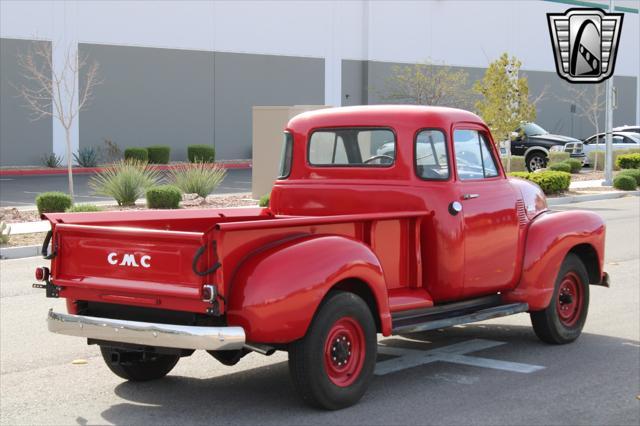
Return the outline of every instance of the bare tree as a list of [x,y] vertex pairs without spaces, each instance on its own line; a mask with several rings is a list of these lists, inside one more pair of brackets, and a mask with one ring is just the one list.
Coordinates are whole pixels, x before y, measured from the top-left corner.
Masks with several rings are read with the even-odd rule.
[[421,105],[448,106],[462,108],[468,108],[471,103],[472,94],[468,83],[468,74],[463,70],[455,70],[448,66],[426,62],[413,65],[393,66],[392,75],[387,81],[386,94],[382,97],[387,100],[406,102]]
[[[100,83],[97,62],[89,63],[87,56],[79,56],[76,49],[72,54],[70,46],[66,52],[64,64],[59,67],[54,66],[52,51],[43,43],[34,43],[26,53],[18,54],[18,64],[22,72],[25,82],[16,87],[21,98],[26,102],[25,107],[31,111],[31,117],[33,121],[49,116],[59,121],[65,131],[66,143],[66,156],[68,175],[69,195],[74,198],[72,166],[73,160],[71,149],[71,132],[73,124],[80,111],[86,107],[93,96],[93,89]],[[82,72],[83,84],[81,91],[77,81]]]
[[[606,102],[605,95],[605,88],[603,84],[593,85],[593,89],[586,87],[581,88],[570,85],[565,86],[570,95],[566,97],[556,97],[560,101],[575,105],[578,117],[585,117],[594,128],[597,136],[599,134],[600,122],[600,114],[604,111]],[[598,154],[595,154],[593,168],[597,171]]]

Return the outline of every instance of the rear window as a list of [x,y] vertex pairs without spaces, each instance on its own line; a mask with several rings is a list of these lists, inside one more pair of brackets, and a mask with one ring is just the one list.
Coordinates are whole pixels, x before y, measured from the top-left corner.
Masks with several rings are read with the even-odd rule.
[[291,170],[292,160],[293,138],[291,133],[285,131],[284,136],[284,140],[282,148],[281,155],[278,179],[283,179],[287,178],[290,174]]
[[308,159],[310,164],[316,166],[344,166],[367,167],[389,167],[395,162],[395,135],[390,129],[352,128],[341,128],[339,129],[326,129],[314,131],[310,137],[308,149]]

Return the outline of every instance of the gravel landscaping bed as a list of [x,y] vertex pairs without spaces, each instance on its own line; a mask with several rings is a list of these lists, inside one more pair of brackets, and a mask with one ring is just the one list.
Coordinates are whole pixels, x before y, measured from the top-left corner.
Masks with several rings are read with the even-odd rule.
[[42,245],[46,235],[43,231],[42,233],[20,234],[12,235],[8,243],[9,244],[0,244],[0,247],[14,247],[21,246]]
[[[229,194],[211,195],[205,198],[199,197],[195,194],[185,194],[180,207],[189,209],[200,208],[248,207],[256,206],[258,201],[251,198],[251,193],[242,193],[238,194]],[[27,222],[40,221],[41,219],[36,210],[19,210],[15,208],[2,208],[0,211],[0,220],[9,223]],[[99,207],[106,211],[146,210],[148,208],[143,204],[139,204],[135,206],[127,207],[119,206],[115,205],[99,205]]]
[[19,210],[15,208],[2,208],[0,211],[0,221],[3,221],[7,223],[32,222],[41,220],[37,211],[35,210],[31,210],[27,211],[23,210]]

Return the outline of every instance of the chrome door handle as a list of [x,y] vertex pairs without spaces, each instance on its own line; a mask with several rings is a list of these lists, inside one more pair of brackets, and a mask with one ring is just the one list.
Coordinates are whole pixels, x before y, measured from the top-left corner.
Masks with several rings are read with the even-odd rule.
[[465,194],[461,197],[465,200],[473,199],[478,198],[479,198],[480,195],[478,194]]

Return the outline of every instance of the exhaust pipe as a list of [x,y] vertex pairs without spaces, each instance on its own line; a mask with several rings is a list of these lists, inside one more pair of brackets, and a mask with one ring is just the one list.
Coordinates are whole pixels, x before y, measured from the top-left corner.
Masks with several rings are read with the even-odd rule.
[[274,347],[266,345],[255,343],[245,343],[244,348],[248,349],[248,350],[256,352],[266,356],[270,356],[274,353],[276,349]]

